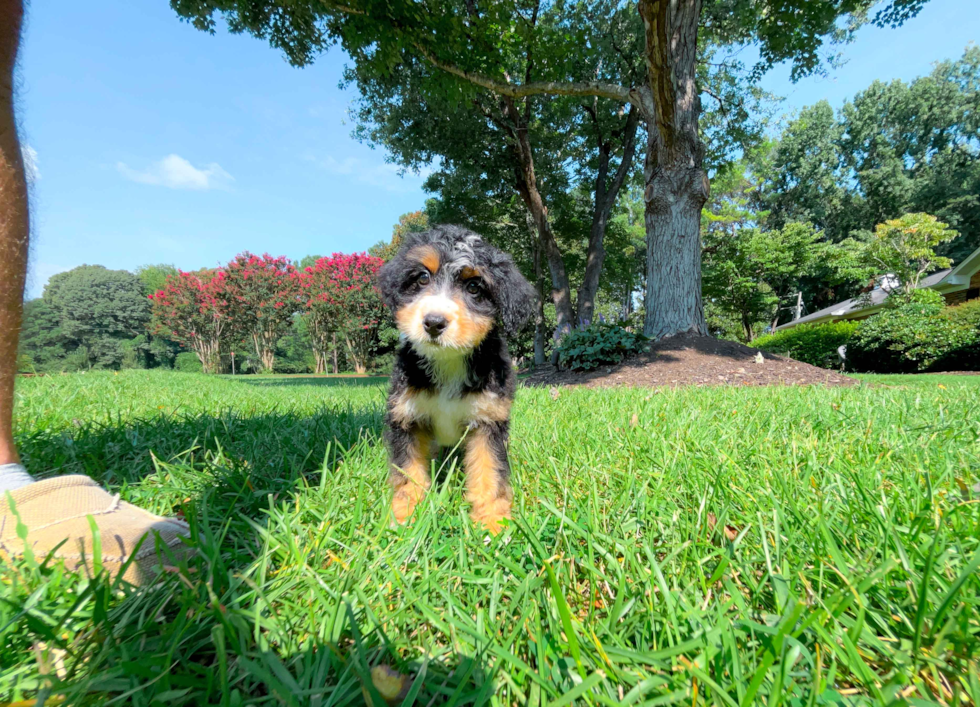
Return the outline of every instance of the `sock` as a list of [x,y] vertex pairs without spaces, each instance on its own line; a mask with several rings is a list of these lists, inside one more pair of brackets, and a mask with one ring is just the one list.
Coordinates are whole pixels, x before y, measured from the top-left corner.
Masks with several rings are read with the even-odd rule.
[[34,482],[34,480],[26,471],[23,465],[16,463],[0,464],[0,494],[9,491],[13,491]]

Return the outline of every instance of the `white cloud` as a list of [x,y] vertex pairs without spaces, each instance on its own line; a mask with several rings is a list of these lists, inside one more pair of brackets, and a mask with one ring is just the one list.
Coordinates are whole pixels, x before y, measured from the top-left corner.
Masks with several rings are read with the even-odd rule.
[[41,176],[38,166],[38,156],[36,150],[29,145],[25,144],[22,149],[22,157],[24,165],[25,174],[27,182],[31,184],[39,180]]
[[371,163],[358,158],[348,157],[340,161],[328,155],[325,159],[319,160],[313,157],[306,158],[332,174],[352,177],[359,182],[394,192],[400,192],[414,190],[427,177],[431,170],[425,169],[418,173],[408,172],[400,174],[402,168],[397,165],[389,163]]
[[183,189],[200,190],[219,189],[228,190],[234,178],[217,163],[210,163],[202,169],[196,168],[187,160],[175,154],[171,154],[150,165],[146,170],[140,171],[131,168],[123,162],[118,162],[116,168],[126,178],[139,183],[163,186],[173,189]]

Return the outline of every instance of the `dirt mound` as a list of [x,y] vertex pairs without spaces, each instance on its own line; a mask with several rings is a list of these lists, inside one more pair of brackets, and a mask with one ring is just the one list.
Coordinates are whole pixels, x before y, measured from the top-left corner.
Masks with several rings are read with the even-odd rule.
[[[857,384],[856,380],[832,371],[754,349],[740,343],[693,335],[683,335],[656,342],[648,352],[613,366],[603,366],[592,372],[560,371],[549,365],[536,368],[524,381],[527,385],[540,386],[582,385],[588,387],[605,387],[622,385],[638,387],[728,385],[751,386],[774,385],[807,385],[848,386]],[[757,361],[761,352],[762,362]]]

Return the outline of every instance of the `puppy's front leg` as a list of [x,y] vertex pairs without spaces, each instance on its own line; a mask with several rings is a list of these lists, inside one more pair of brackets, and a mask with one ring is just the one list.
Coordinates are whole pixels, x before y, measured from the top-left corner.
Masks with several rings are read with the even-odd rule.
[[400,524],[407,522],[430,486],[429,470],[432,450],[432,437],[430,431],[419,425],[415,424],[405,428],[395,425],[389,426],[386,430],[386,440],[389,450],[391,466],[389,480],[394,490],[392,509],[395,520]]
[[502,528],[500,522],[504,518],[510,518],[513,493],[509,482],[510,470],[507,454],[508,446],[508,422],[482,423],[468,433],[466,441],[465,465],[466,479],[466,499],[472,506],[471,517],[475,523],[483,525],[491,534],[498,534]]

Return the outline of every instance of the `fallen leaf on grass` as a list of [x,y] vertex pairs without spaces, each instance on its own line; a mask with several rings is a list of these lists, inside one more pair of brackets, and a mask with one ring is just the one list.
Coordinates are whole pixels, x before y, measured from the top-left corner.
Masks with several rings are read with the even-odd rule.
[[[726,524],[723,529],[724,534],[727,539],[733,543],[738,536],[739,532],[735,527]],[[713,532],[717,525],[717,521],[716,517],[713,513],[709,512],[707,517],[707,521],[709,532]]]
[[371,678],[373,686],[389,705],[403,700],[409,689],[412,681],[405,675],[399,673],[386,665],[378,665],[371,669]]

